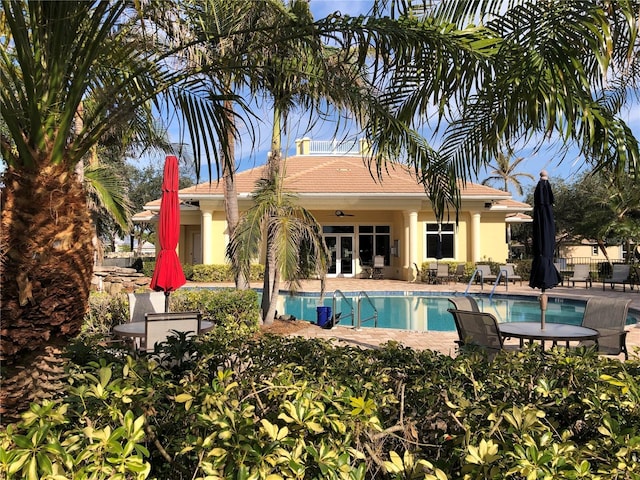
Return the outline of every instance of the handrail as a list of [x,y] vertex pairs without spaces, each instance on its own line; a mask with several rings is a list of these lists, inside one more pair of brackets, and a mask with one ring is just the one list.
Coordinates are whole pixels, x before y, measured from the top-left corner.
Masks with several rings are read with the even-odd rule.
[[503,269],[499,270],[499,271],[495,281],[491,292],[489,296],[490,301],[491,300],[494,293],[501,280],[502,276],[503,272],[504,273],[505,285],[505,291],[508,291],[508,274],[507,270]]
[[483,290],[484,281],[482,271],[476,268],[473,273],[470,279],[466,289],[463,295],[467,295],[472,284],[477,274],[480,276],[481,290]]
[[333,316],[337,315],[336,308],[337,305],[336,296],[337,293],[351,308],[351,312],[345,315],[341,315],[341,319],[351,317],[351,321],[352,327],[355,317],[354,312],[354,308],[351,299],[345,296],[341,290],[335,290],[332,295],[332,314]]
[[357,297],[358,312],[356,329],[360,329],[362,324],[361,312],[360,303],[362,296],[367,300],[373,309],[374,313],[372,317],[369,317],[363,320],[366,322],[372,319],[374,320],[374,327],[378,327],[378,313],[377,309],[373,303],[369,296],[365,291],[360,291]]

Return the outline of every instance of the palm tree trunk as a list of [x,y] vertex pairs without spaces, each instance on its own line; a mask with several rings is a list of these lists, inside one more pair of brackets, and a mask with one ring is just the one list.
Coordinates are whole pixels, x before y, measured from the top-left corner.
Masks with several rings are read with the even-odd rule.
[[[273,323],[276,310],[278,294],[279,294],[279,266],[276,251],[276,246],[269,231],[270,227],[269,221],[267,227],[266,243],[265,274],[264,273],[262,308],[262,319],[264,324],[269,324]],[[267,165],[267,177],[272,180],[276,179],[280,175],[281,159],[281,112],[276,103],[274,107],[272,132],[271,151],[268,156]]]
[[[223,153],[223,179],[224,189],[225,211],[229,238],[233,238],[233,235],[239,222],[239,215],[238,198],[234,175],[235,175],[235,138],[234,133],[231,129],[227,131],[228,153],[229,157],[225,158]],[[236,288],[240,290],[247,290],[250,286],[249,278],[245,277],[243,269],[237,273],[235,280]],[[230,123],[234,123],[233,104],[231,100],[226,100],[225,103],[226,114]]]
[[2,207],[0,235],[0,250],[2,257],[0,315],[2,319],[0,358],[4,365],[0,403],[5,414],[23,407],[24,402],[47,392],[36,393],[39,381],[34,380],[35,364],[42,358],[50,357],[50,347],[63,345],[80,331],[88,305],[94,250],[92,243],[93,230],[86,204],[85,194],[73,171],[60,165],[47,165],[37,170],[16,170],[10,167],[5,174],[5,187],[2,191]]

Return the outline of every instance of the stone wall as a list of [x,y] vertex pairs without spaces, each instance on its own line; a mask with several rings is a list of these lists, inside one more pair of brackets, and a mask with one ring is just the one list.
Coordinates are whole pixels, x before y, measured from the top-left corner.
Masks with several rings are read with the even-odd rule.
[[151,279],[142,273],[138,273],[135,268],[129,268],[114,266],[94,266],[94,271],[92,281],[92,288],[97,291],[102,291],[113,295],[122,292],[131,292],[140,288],[149,286]]

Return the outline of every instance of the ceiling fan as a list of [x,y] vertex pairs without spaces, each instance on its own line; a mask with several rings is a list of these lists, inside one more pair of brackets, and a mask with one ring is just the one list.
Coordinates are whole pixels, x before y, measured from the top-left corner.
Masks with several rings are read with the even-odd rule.
[[347,214],[345,213],[341,210],[336,210],[335,213],[335,215],[339,217],[348,216],[355,216],[352,214]]

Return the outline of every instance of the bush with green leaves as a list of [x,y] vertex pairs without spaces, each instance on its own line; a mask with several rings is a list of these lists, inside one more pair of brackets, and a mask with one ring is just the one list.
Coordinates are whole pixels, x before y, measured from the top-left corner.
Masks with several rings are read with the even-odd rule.
[[85,315],[81,332],[82,335],[90,337],[103,337],[109,335],[113,326],[126,322],[129,317],[129,312],[128,301],[125,294],[112,295],[102,292],[91,292],[89,299],[89,309]]
[[[92,462],[121,470],[128,464],[142,469],[140,473],[128,471],[120,478],[197,479],[235,478],[464,479],[515,478],[592,479],[639,478],[640,433],[640,361],[635,354],[627,363],[599,356],[591,350],[543,350],[534,346],[517,353],[502,352],[491,362],[480,351],[468,350],[454,358],[430,351],[416,351],[391,342],[376,350],[334,345],[322,340],[255,335],[238,336],[219,330],[190,341],[174,339],[165,346],[165,351],[138,357],[112,354],[93,346],[91,356],[83,355],[83,364],[72,364],[66,399],[48,409],[65,412],[56,419],[41,415],[34,421],[29,418],[0,434],[0,465],[6,478],[24,478],[30,469],[42,476],[54,467],[69,479]],[[123,433],[105,446],[106,440],[86,440],[87,432],[101,431],[104,439],[125,431],[139,418],[145,419],[129,445]],[[53,441],[54,448],[32,447],[34,442],[41,446],[45,439]]]
[[[206,265],[199,264],[193,266],[193,273],[191,279],[195,282],[211,283],[214,282],[234,282],[234,275],[230,265],[226,264]],[[255,282],[263,279],[264,271],[264,266],[259,264],[252,264],[250,267],[250,276],[249,280]]]
[[185,288],[172,293],[170,299],[171,311],[202,311],[204,320],[212,321],[217,328],[227,330],[230,334],[243,335],[257,331],[259,326],[260,314],[258,304],[258,295],[256,291],[252,290],[218,289],[214,290],[201,288],[197,289],[189,289]]

